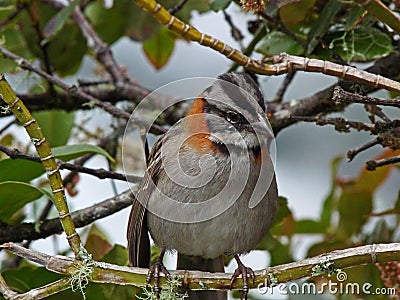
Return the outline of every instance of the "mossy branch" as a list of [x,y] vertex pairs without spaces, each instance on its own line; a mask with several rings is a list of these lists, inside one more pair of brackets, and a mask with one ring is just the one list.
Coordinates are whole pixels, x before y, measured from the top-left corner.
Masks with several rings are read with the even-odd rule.
[[3,74],[0,74],[0,95],[4,102],[9,106],[6,108],[10,110],[24,127],[36,149],[47,175],[54,199],[54,203],[59,215],[59,219],[66,234],[68,242],[75,256],[78,257],[81,243],[79,235],[77,233],[67,205],[63,184],[59,168],[52,154],[50,146],[43,134],[39,125],[30,113],[22,101],[18,98],[5,78]]
[[[400,260],[400,243],[392,243],[388,244],[375,244],[335,251],[299,261],[272,267],[256,271],[254,283],[251,280],[248,287],[254,289],[271,283],[271,277],[275,284],[287,282],[306,277],[310,277],[339,272],[343,269],[365,264],[378,263]],[[107,263],[95,262],[91,265],[92,271],[89,281],[100,283],[110,283],[122,285],[134,285],[140,287],[146,287],[147,269],[113,265]],[[63,256],[52,256],[31,250],[14,243],[7,243],[0,246],[8,251],[44,266],[50,271],[67,275],[72,275],[80,265],[85,264],[80,260],[76,260]],[[171,275],[180,279],[182,286],[195,290],[226,290],[230,289],[230,282],[232,274],[228,273],[212,273],[196,271],[187,271],[180,270],[176,271],[172,271]],[[243,283],[240,278],[233,284],[232,289],[241,289]],[[166,287],[168,284],[166,279],[161,274],[160,283],[160,287]],[[5,290],[4,283],[0,282]]]

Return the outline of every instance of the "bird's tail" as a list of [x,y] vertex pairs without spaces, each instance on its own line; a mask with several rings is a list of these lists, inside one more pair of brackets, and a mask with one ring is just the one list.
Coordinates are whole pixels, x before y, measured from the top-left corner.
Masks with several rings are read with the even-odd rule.
[[[177,268],[179,270],[195,270],[209,272],[224,272],[224,262],[222,256],[212,259],[205,259],[200,257],[194,256],[189,256],[178,253]],[[227,300],[227,292],[223,291],[189,291],[189,300]]]

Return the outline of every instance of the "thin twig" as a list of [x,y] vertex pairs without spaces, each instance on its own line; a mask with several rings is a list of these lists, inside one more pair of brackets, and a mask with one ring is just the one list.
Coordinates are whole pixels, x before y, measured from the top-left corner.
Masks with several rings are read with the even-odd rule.
[[366,110],[371,113],[370,117],[371,121],[375,123],[375,119],[372,117],[376,115],[379,117],[384,121],[387,123],[390,123],[391,121],[391,120],[383,111],[379,106],[372,104],[366,104],[365,107]]
[[102,63],[107,71],[111,76],[114,82],[118,83],[121,82],[129,82],[132,80],[121,69],[118,65],[111,51],[109,46],[102,40],[93,28],[89,22],[79,6],[76,7],[72,15],[72,17],[80,28],[83,34],[89,42],[90,41],[89,45],[93,45],[92,48],[94,51],[98,60]]
[[230,15],[224,10],[223,11],[224,17],[226,21],[229,25],[231,29],[231,35],[235,41],[239,42],[241,49],[243,49],[243,44],[240,42],[242,41],[244,37],[239,28],[234,24]]
[[347,103],[357,103],[388,106],[396,107],[400,108],[400,99],[397,98],[393,99],[385,99],[373,97],[365,96],[348,92],[342,89],[341,87],[337,86],[334,91],[333,95],[332,100],[338,104]]
[[400,163],[400,156],[394,156],[396,157],[391,157],[379,160],[375,160],[367,161],[366,164],[366,169],[370,171],[372,171],[379,167],[385,166],[391,164],[395,164]]
[[21,11],[25,8],[25,4],[18,2],[16,6],[16,9],[14,10],[7,16],[2,20],[0,22],[0,28],[6,25],[13,20],[14,20],[14,18],[18,16]]
[[349,161],[352,161],[355,157],[357,155],[363,151],[364,151],[380,143],[379,138],[375,138],[375,139],[366,143],[358,148],[351,150],[350,149],[347,153],[347,157]]
[[[128,178],[130,182],[136,183],[141,180],[141,177],[135,176],[130,175],[127,177],[123,174],[117,172],[111,171],[106,170],[102,168],[96,169],[88,168],[80,165],[64,162],[59,162],[58,165],[60,169],[65,169],[76,172],[88,174],[96,177],[100,179],[114,179],[118,180],[127,181]],[[37,156],[30,155],[23,153],[16,149],[11,149],[4,146],[0,144],[0,151],[6,154],[13,159],[23,159],[40,163],[41,161],[39,157]]]
[[0,135],[2,134],[10,127],[14,124],[16,123],[16,119],[14,118],[9,122],[4,126],[4,127],[0,129]]
[[277,92],[275,97],[274,101],[278,102],[282,102],[283,98],[283,97],[294,77],[296,73],[296,71],[289,73],[285,76],[284,80],[281,85],[281,86]]
[[332,118],[327,118],[319,116],[315,117],[301,116],[291,116],[292,119],[299,121],[311,122],[316,123],[316,125],[324,126],[325,125],[333,125],[335,126],[335,130],[342,132],[349,132],[351,128],[356,129],[358,131],[367,131],[372,132],[374,129],[374,127],[365,123],[356,121],[349,121],[345,119],[340,117]]

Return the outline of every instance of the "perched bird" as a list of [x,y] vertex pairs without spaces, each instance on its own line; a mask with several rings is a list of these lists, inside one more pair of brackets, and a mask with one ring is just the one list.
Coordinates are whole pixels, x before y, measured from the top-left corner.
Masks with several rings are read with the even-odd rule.
[[[264,98],[257,84],[248,73],[227,73],[220,76],[216,82],[202,92],[194,101],[186,117],[180,120],[156,142],[149,155],[147,170],[135,198],[130,215],[127,233],[129,256],[131,266],[149,267],[150,253],[148,230],[157,246],[162,249],[159,259],[150,269],[148,280],[154,277],[155,290],[159,293],[158,278],[160,272],[168,274],[162,263],[165,251],[174,249],[179,253],[177,268],[218,272],[224,272],[223,255],[233,255],[238,265],[231,282],[241,275],[243,279],[243,290],[246,298],[248,290],[248,277],[254,278],[254,272],[240,261],[239,255],[254,250],[272,224],[277,208],[278,193],[272,161],[268,149],[273,135],[266,117]],[[189,299],[225,299],[225,292],[209,291],[192,291]]]

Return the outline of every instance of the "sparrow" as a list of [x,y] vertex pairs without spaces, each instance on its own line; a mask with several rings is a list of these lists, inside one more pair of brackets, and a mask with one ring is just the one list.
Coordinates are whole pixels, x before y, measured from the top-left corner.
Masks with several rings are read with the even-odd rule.
[[[178,269],[187,269],[214,272],[224,272],[223,255],[234,256],[238,266],[232,277],[231,285],[240,275],[243,279],[243,292],[246,299],[248,291],[248,278],[254,279],[254,271],[242,264],[239,255],[253,251],[272,225],[277,210],[278,192],[273,164],[269,149],[273,136],[271,128],[266,117],[264,98],[258,85],[249,73],[227,73],[219,76],[217,81],[201,93],[193,102],[186,116],[169,129],[153,146],[148,157],[147,169],[141,182],[130,212],[127,233],[129,259],[132,266],[149,268],[148,284],[154,276],[154,289],[159,293],[158,281],[160,272],[170,276],[162,262],[165,252],[171,250],[178,251]],[[190,299],[226,299],[226,293],[218,291],[190,291]],[[154,265],[150,267],[150,241],[149,232],[156,246],[161,247],[161,254]]]

